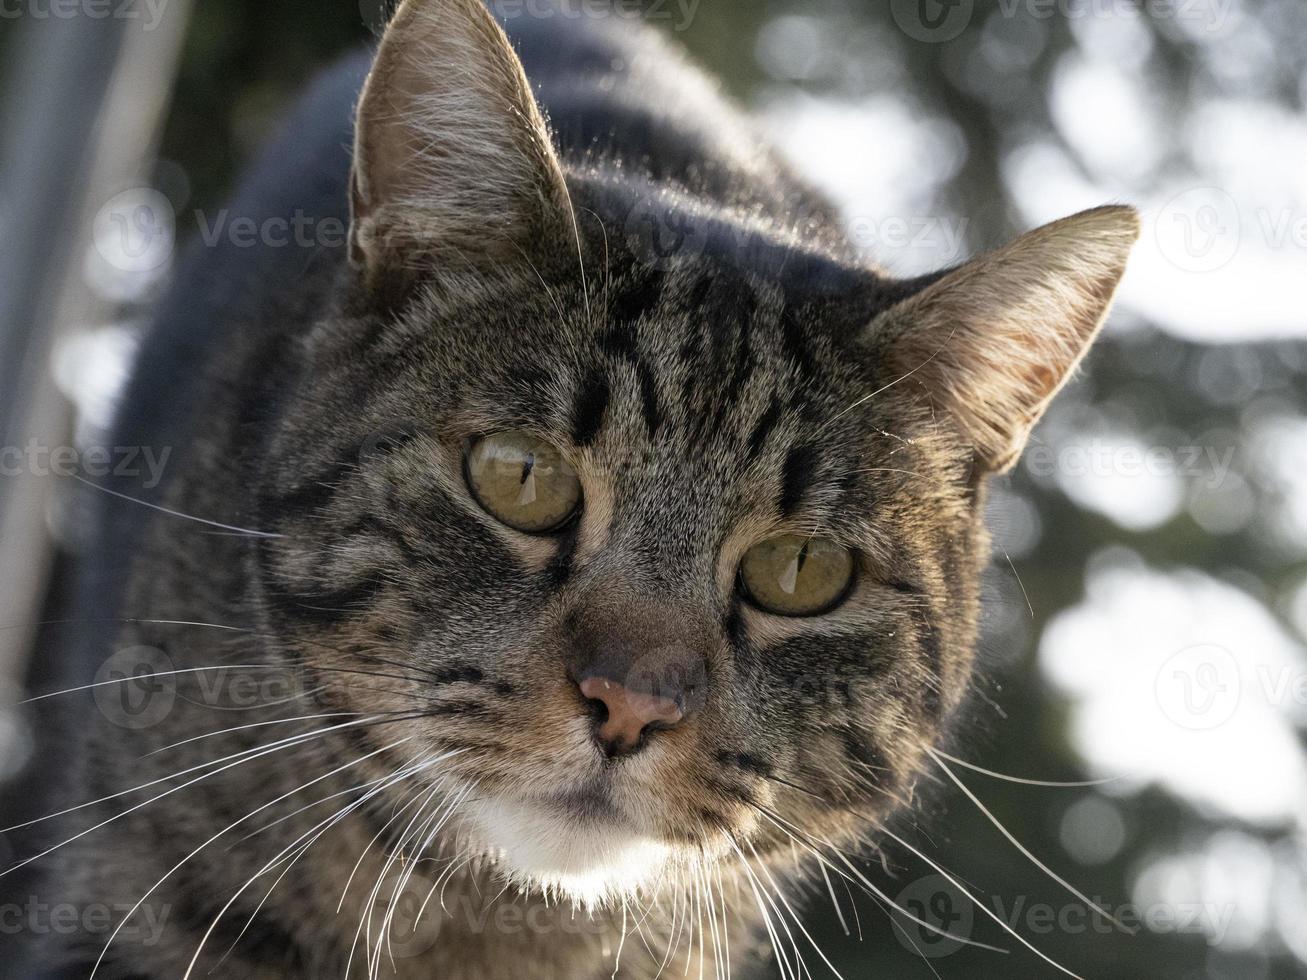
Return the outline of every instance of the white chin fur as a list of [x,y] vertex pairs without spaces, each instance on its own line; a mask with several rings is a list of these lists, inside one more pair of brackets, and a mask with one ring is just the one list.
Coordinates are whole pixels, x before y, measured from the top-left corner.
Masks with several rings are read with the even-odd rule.
[[481,849],[496,861],[504,873],[519,885],[538,888],[570,899],[577,904],[592,909],[632,897],[656,884],[672,863],[674,853],[668,845],[637,835],[609,822],[581,822],[556,815],[526,803],[484,799],[466,811]]

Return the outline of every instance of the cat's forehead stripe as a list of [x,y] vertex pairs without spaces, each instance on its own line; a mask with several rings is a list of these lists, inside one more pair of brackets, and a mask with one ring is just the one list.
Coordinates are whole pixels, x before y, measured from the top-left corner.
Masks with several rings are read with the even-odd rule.
[[602,427],[612,393],[608,379],[603,369],[597,367],[586,374],[577,393],[572,412],[572,427],[571,438],[574,445],[579,448],[585,448],[593,443]]
[[791,516],[802,502],[805,494],[814,478],[817,459],[816,448],[809,444],[791,447],[786,456],[782,471],[781,488],[778,506],[780,513],[784,516]]

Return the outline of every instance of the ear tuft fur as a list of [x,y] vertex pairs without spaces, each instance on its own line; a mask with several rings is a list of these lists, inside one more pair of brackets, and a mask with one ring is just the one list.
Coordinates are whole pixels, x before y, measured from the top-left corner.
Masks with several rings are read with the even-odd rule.
[[1138,214],[1130,207],[1108,206],[1080,213],[1031,231],[1004,247],[965,264],[878,316],[869,329],[866,339],[898,375],[924,386],[932,398],[950,412],[974,447],[978,461],[989,472],[1004,472],[1015,463],[1035,422],[1078,363],[1104,321],[1139,230]]

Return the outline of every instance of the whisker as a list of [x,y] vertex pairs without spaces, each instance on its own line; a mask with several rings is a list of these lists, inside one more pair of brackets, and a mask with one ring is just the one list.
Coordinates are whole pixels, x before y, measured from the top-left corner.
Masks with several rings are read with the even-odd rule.
[[[404,874],[397,880],[386,918],[383,922],[382,931],[386,938],[387,950],[394,968],[392,940],[393,919],[394,913],[399,904],[398,898],[407,886],[421,860],[421,856],[430,846],[458,807],[472,791],[473,787],[469,785],[458,792],[445,804],[443,812],[439,811],[424,826],[425,837],[415,850],[414,856]],[[414,919],[413,927],[416,928],[420,920],[420,916]]]
[[928,958],[901,923],[895,918],[894,914],[876,899],[872,898],[876,904],[886,915],[889,920],[892,929],[898,932],[901,936],[912,948],[922,962],[938,980],[943,979]]
[[696,877],[692,891],[694,896],[695,919],[699,937],[698,945],[699,949],[699,974],[700,980],[704,980],[705,972],[705,965],[706,943],[708,936],[703,924],[703,896]]
[[[437,878],[419,906],[415,921],[420,921],[429,903],[444,882],[464,866],[472,860],[471,855],[461,860],[456,858],[449,861],[441,875]],[[475,788],[476,782],[468,785],[456,801],[450,806],[449,815],[459,805],[466,802]],[[443,911],[448,914],[442,902],[441,906]]]
[[837,898],[831,881],[828,874],[825,862],[819,862],[819,867],[825,884],[831,899],[839,923],[846,937],[851,937],[851,932],[844,916],[842,908]]
[[582,209],[595,218],[603,235],[604,252],[604,262],[605,270],[603,299],[605,308],[608,304],[612,279],[609,237],[606,226],[601,216],[595,211],[587,207]]
[[768,908],[769,904],[759,887],[758,881],[733,836],[727,832],[726,838],[741,861],[750,889],[754,896],[756,904],[763,918],[764,926],[769,936],[772,947],[776,955],[776,964],[782,980],[799,980],[798,975],[783,954],[778,932],[776,930]]
[[722,884],[720,865],[714,869],[718,893],[721,902],[723,952],[723,961],[725,965],[726,980],[731,980],[731,969],[732,963],[730,953],[728,907]]
[[860,943],[864,940],[858,908],[848,881],[842,881],[841,883],[849,899],[854,919],[854,923],[857,933],[858,940]]
[[[290,672],[292,668],[284,664],[224,664],[190,668],[183,668],[170,671],[153,671],[143,676],[149,679],[217,671],[272,670]],[[21,706],[69,694],[73,694],[119,684],[139,682],[143,677],[135,675],[88,684],[35,696],[16,702]],[[316,664],[307,664],[309,669],[316,672],[338,673],[383,678],[418,683],[422,681],[422,677],[404,676],[355,668],[332,667]],[[387,690],[383,693],[401,693]]]
[[[790,833],[790,837],[810,852],[821,862],[826,862],[825,858],[813,843],[805,843],[800,836],[829,848],[850,869],[860,887],[874,898],[884,901],[905,917],[942,937],[967,945],[993,952],[1007,954],[1008,950],[951,933],[914,915],[901,907],[886,893],[871,882],[853,863],[845,852],[830,842],[819,839],[800,830],[783,818],[764,811],[764,815],[783,831]],[[832,865],[830,867],[847,878],[849,876]]]
[[[188,980],[209,938],[221,919],[243,892],[268,870],[274,867],[307,836],[315,834],[295,855],[262,898],[235,939],[214,968],[220,967],[236,948],[277,886],[303,854],[330,829],[369,800],[401,780],[421,771],[421,766],[400,766],[401,775],[391,774],[361,784],[296,810],[291,816],[333,798],[369,787],[374,787],[359,799],[351,802],[292,842],[251,877],[228,901],[215,917],[202,938],[182,979]],[[454,752],[431,760],[429,766],[458,753]],[[251,834],[241,840],[248,840]]]
[[439,903],[443,912],[448,915],[449,911],[444,902],[444,896],[445,888],[455,875],[465,867],[472,863],[473,855],[469,855],[459,862],[451,861],[449,865],[433,887],[432,894],[439,888]]
[[846,408],[834,416],[831,420],[831,425],[846,414],[890,388],[907,379],[917,372],[925,367],[947,348],[958,328],[955,326],[938,349],[910,370],[872,392],[856,400]]
[[[388,854],[366,899],[361,906],[359,926],[356,928],[344,974],[349,975],[360,935],[364,935],[367,954],[369,978],[375,975],[372,965],[372,920],[377,898],[385,878],[397,855],[402,849],[415,823],[422,818],[428,803],[439,790],[439,785],[433,785],[425,794],[420,794],[411,802],[420,801],[418,808],[401,833],[394,850]],[[382,829],[381,834],[393,822],[393,818]]]
[[397,802],[390,818],[377,832],[363,849],[355,863],[347,879],[336,909],[338,915],[342,910],[352,882],[367,853],[371,848],[385,833],[391,824],[421,796],[423,790],[419,787],[404,801],[402,806]]
[[143,500],[102,486],[75,474],[69,474],[74,480],[107,494],[171,516],[218,528],[222,530],[242,535],[267,539],[282,538],[283,534],[247,529],[191,515]]
[[615,980],[620,970],[621,959],[625,944],[628,928],[628,910],[626,897],[623,895],[621,899],[622,913],[621,929],[619,941],[614,959],[614,967],[611,976],[611,980]]
[[1117,776],[1096,780],[1074,781],[1057,781],[1041,780],[1017,777],[987,769],[954,756],[936,748],[935,753],[953,763],[975,772],[1012,783],[1041,787],[1058,788],[1086,788],[1106,785],[1124,778]]
[[[397,878],[378,935],[378,948],[375,955],[374,972],[379,974],[382,949],[379,939],[386,938],[386,950],[391,962],[391,968],[397,972],[395,965],[395,952],[392,947],[393,925],[400,895],[408,885],[422,860],[422,853],[433,844],[442,829],[473,790],[472,784],[466,786],[439,806],[414,834],[412,839],[421,838],[410,859],[405,854],[405,841],[400,841],[399,850],[400,865],[408,865]],[[417,929],[418,919],[413,919],[413,926]],[[443,780],[436,786],[443,789]]]
[[[352,647],[344,648],[318,640],[300,637],[299,642],[325,650],[395,667],[406,672],[401,674],[363,671],[357,668],[336,667],[311,663],[305,664],[311,669],[323,672],[350,673],[416,682],[428,680],[437,673],[433,670],[423,671],[421,666],[379,656],[373,652]],[[206,628],[245,635],[257,639],[278,639],[274,634],[243,627],[199,621],[141,618],[114,618],[86,619],[70,618],[47,620],[24,624],[11,624],[0,628],[8,630],[55,625],[80,625],[101,623],[179,626]],[[218,670],[290,670],[290,664],[227,664],[153,672],[148,676],[159,677]],[[124,677],[32,696],[16,703],[29,704],[55,697],[137,680],[137,677]]]
[[[679,943],[680,932],[683,924],[680,917],[681,903],[681,892],[673,892],[671,917],[668,927],[668,936],[667,945],[654,980],[659,980],[668,965],[675,956],[675,951]],[[650,950],[651,959],[655,954]]]
[[784,895],[779,885],[751,842],[747,842],[750,851],[754,856],[763,874],[771,885],[777,898],[789,913],[795,925],[833,974],[840,980],[844,980],[843,976],[826,955],[808,931],[797,914]]
[[999,547],[1011,569],[1026,602],[1032,621],[1036,618],[1029,595],[1013,562],[1005,548]]
[[50,619],[0,626],[0,631],[37,628],[51,626],[111,624],[131,625],[135,624],[152,625],[168,625],[206,627],[233,632],[251,632],[243,628],[205,622],[157,619],[109,617],[96,618],[74,618]]
[[[311,809],[357,791],[362,786],[372,785],[369,783],[365,783],[358,786],[347,788],[300,807],[283,816],[263,825],[240,838],[227,847],[228,851],[281,824]],[[379,777],[378,781],[387,777]]]
[[562,181],[562,188],[570,216],[571,224],[575,241],[582,291],[588,323],[593,321],[590,303],[589,287],[585,267],[580,229],[570,191],[565,181]]
[[[754,872],[747,858],[739,848],[738,844],[732,843],[743,862],[747,874],[749,874],[762,890],[764,898],[776,914],[778,920],[788,939],[795,958],[795,962],[798,966],[797,970],[791,969],[796,978],[803,974],[811,977],[811,973],[803,957],[798,943],[781,910],[767,893],[766,888],[762,887],[762,881]],[[782,895],[776,896],[789,908]]]
[[[965,945],[1001,954],[1008,954],[1009,950],[956,934],[944,929],[913,914],[893,900],[887,893],[870,882],[843,853],[837,853],[839,858],[857,877],[862,884],[873,892],[876,897],[885,902],[902,916],[940,936]],[[967,890],[958,886],[971,901],[979,907],[987,911],[986,907]]]
[[[185,668],[168,671],[152,671],[145,677],[154,678],[190,674],[221,670],[249,670],[270,669],[285,670],[285,666],[268,664],[246,664],[244,665],[219,665],[191,668]],[[72,694],[114,685],[141,680],[139,676],[131,676],[102,681],[35,696],[16,702],[21,705],[29,704],[68,694]]]
[[550,287],[525,249],[514,242],[514,248],[521,259],[525,261],[537,278],[549,299],[558,317],[560,325],[566,324],[567,318],[554,290]]
[[938,863],[887,828],[882,827],[881,831],[922,860],[972,901],[975,907],[992,919],[1006,932],[1027,949],[1059,971],[1076,980],[1084,980],[1043,952],[1022,936],[996,913],[980,900],[954,876]]
[[934,750],[927,746],[926,751],[949,777],[976,806],[985,817],[1031,862],[1053,880],[1086,905],[1129,934],[1134,935],[1132,931],[1115,917],[1095,903],[1064,879],[1056,874],[1027,848],[1019,842],[954,773]]
[[250,818],[302,790],[363,762],[372,757],[410,740],[410,736],[344,764],[264,804],[225,827],[196,848],[168,871],[153,885],[146,892],[124,916],[112,933],[93,966],[88,980],[93,980],[104,959],[118,934],[144,902],[173,874],[182,867],[193,857],[224,834]]
[[98,799],[81,803],[57,812],[1,829],[0,834],[24,828],[128,795],[192,773],[217,766],[221,767],[147,800],[122,813],[19,864],[0,872],[0,877],[92,832],[125,815],[204,779],[248,761],[282,749],[309,742],[326,734],[356,725],[393,722],[423,717],[425,713],[420,712],[394,717],[382,715],[287,737],[265,746],[257,746],[191,767]]
[[715,978],[720,978],[723,971],[722,963],[720,957],[720,939],[718,934],[716,908],[711,890],[707,886],[706,876],[702,869],[695,869],[695,886],[702,896],[702,905],[708,922],[708,935],[712,943],[712,955]]

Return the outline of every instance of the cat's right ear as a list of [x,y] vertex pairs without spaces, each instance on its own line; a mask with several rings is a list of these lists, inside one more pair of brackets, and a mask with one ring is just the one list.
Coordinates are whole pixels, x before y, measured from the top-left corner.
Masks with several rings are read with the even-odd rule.
[[506,35],[480,0],[403,0],[389,24],[362,93],[357,114],[352,180],[350,257],[369,283],[410,275],[436,263],[465,268],[521,254],[527,244],[564,227],[570,213],[564,179],[547,130],[520,63]]
[[973,449],[975,460],[985,472],[1000,473],[1013,466],[1034,424],[1085,353],[1105,319],[1139,229],[1139,217],[1130,207],[1110,206],[1083,212],[1028,232],[1006,246],[948,272],[920,292],[885,311],[870,324],[865,340],[893,375],[890,383],[919,393],[928,407],[953,420]]

